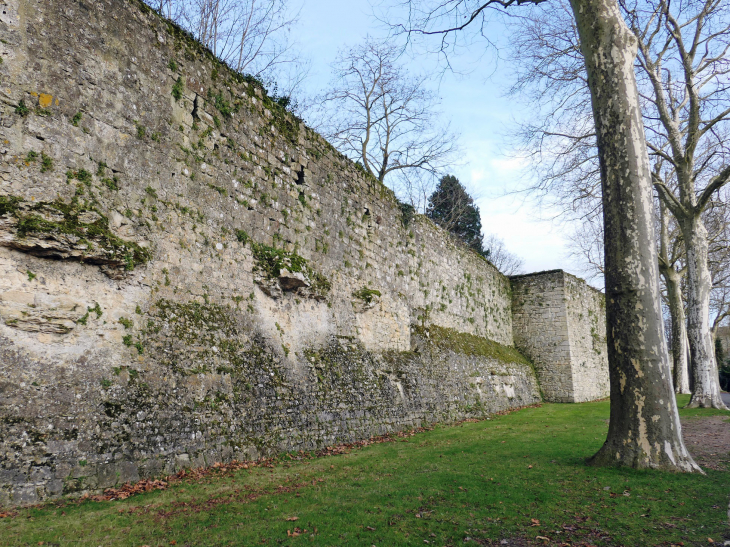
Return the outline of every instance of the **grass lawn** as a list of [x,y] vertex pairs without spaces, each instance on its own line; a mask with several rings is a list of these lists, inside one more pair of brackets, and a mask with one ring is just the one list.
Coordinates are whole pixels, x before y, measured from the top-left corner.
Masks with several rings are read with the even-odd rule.
[[[547,404],[483,421],[452,426],[437,426],[430,431],[329,457],[292,461],[285,455],[272,466],[214,474],[199,480],[175,483],[167,489],[112,502],[71,502],[20,510],[15,517],[0,519],[0,545],[165,545],[375,546],[480,544],[485,545],[623,545],[627,546],[674,545],[722,545],[726,534],[730,471],[708,471],[707,476],[586,467],[583,460],[597,451],[606,436],[609,406],[606,401],[576,405]],[[681,412],[694,416],[712,415],[718,412],[693,410]]]

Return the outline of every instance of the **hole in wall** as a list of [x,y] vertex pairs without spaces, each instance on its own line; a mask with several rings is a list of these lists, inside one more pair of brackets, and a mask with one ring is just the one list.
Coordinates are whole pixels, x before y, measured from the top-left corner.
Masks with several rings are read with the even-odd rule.
[[296,184],[299,185],[303,185],[305,181],[304,173],[304,169],[302,166],[302,169],[297,173],[297,177]]
[[372,229],[373,225],[372,220],[372,216],[370,212],[369,208],[365,207],[364,210],[362,217],[362,221],[366,223],[367,227],[368,230]]
[[199,119],[198,113],[199,103],[198,104],[199,99],[199,95],[196,94],[193,103],[193,109],[191,113],[194,119]]

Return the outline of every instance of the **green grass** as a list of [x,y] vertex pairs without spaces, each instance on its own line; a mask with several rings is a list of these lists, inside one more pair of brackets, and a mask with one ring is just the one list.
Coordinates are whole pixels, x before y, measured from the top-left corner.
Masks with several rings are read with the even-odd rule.
[[[178,483],[164,491],[154,492],[115,502],[86,502],[21,510],[15,518],[0,519],[0,535],[3,545],[135,545],[283,545],[352,546],[451,545],[463,544],[466,537],[482,539],[526,538],[540,545],[612,545],[641,546],[678,544],[708,546],[708,537],[721,544],[726,527],[730,472],[708,471],[707,476],[586,467],[583,460],[599,449],[607,432],[608,402],[573,405],[545,405],[475,423],[445,426],[392,442],[376,444],[341,455],[295,461],[284,455],[272,468],[262,467],[212,475],[196,482]],[[290,538],[296,527],[307,532]],[[551,540],[536,540],[537,535]]]
[[730,418],[730,411],[719,410],[715,409],[705,409],[697,408],[689,409],[683,408],[690,402],[690,395],[677,395],[677,402],[679,409],[679,413],[681,417],[693,417],[722,416],[726,416]]

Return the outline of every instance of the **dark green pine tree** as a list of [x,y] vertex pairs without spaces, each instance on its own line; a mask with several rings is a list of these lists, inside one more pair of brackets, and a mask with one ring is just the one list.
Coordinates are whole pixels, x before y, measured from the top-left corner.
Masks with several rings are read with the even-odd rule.
[[455,235],[469,247],[487,257],[488,251],[483,250],[483,236],[479,209],[474,203],[473,199],[456,177],[447,174],[440,181],[435,190],[429,198],[426,215],[436,223]]

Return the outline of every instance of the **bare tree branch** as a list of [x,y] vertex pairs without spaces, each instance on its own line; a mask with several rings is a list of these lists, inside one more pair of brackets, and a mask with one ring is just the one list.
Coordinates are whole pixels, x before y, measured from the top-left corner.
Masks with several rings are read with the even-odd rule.
[[425,208],[427,198],[436,179],[450,163],[457,150],[457,138],[450,130],[448,124],[439,123],[438,99],[427,89],[428,75],[412,76],[404,67],[400,58],[401,50],[392,44],[380,43],[368,38],[363,44],[341,53],[334,65],[335,77],[328,92],[319,99],[320,110],[313,125],[352,159],[359,161],[369,174],[394,189],[399,196],[422,212]]

